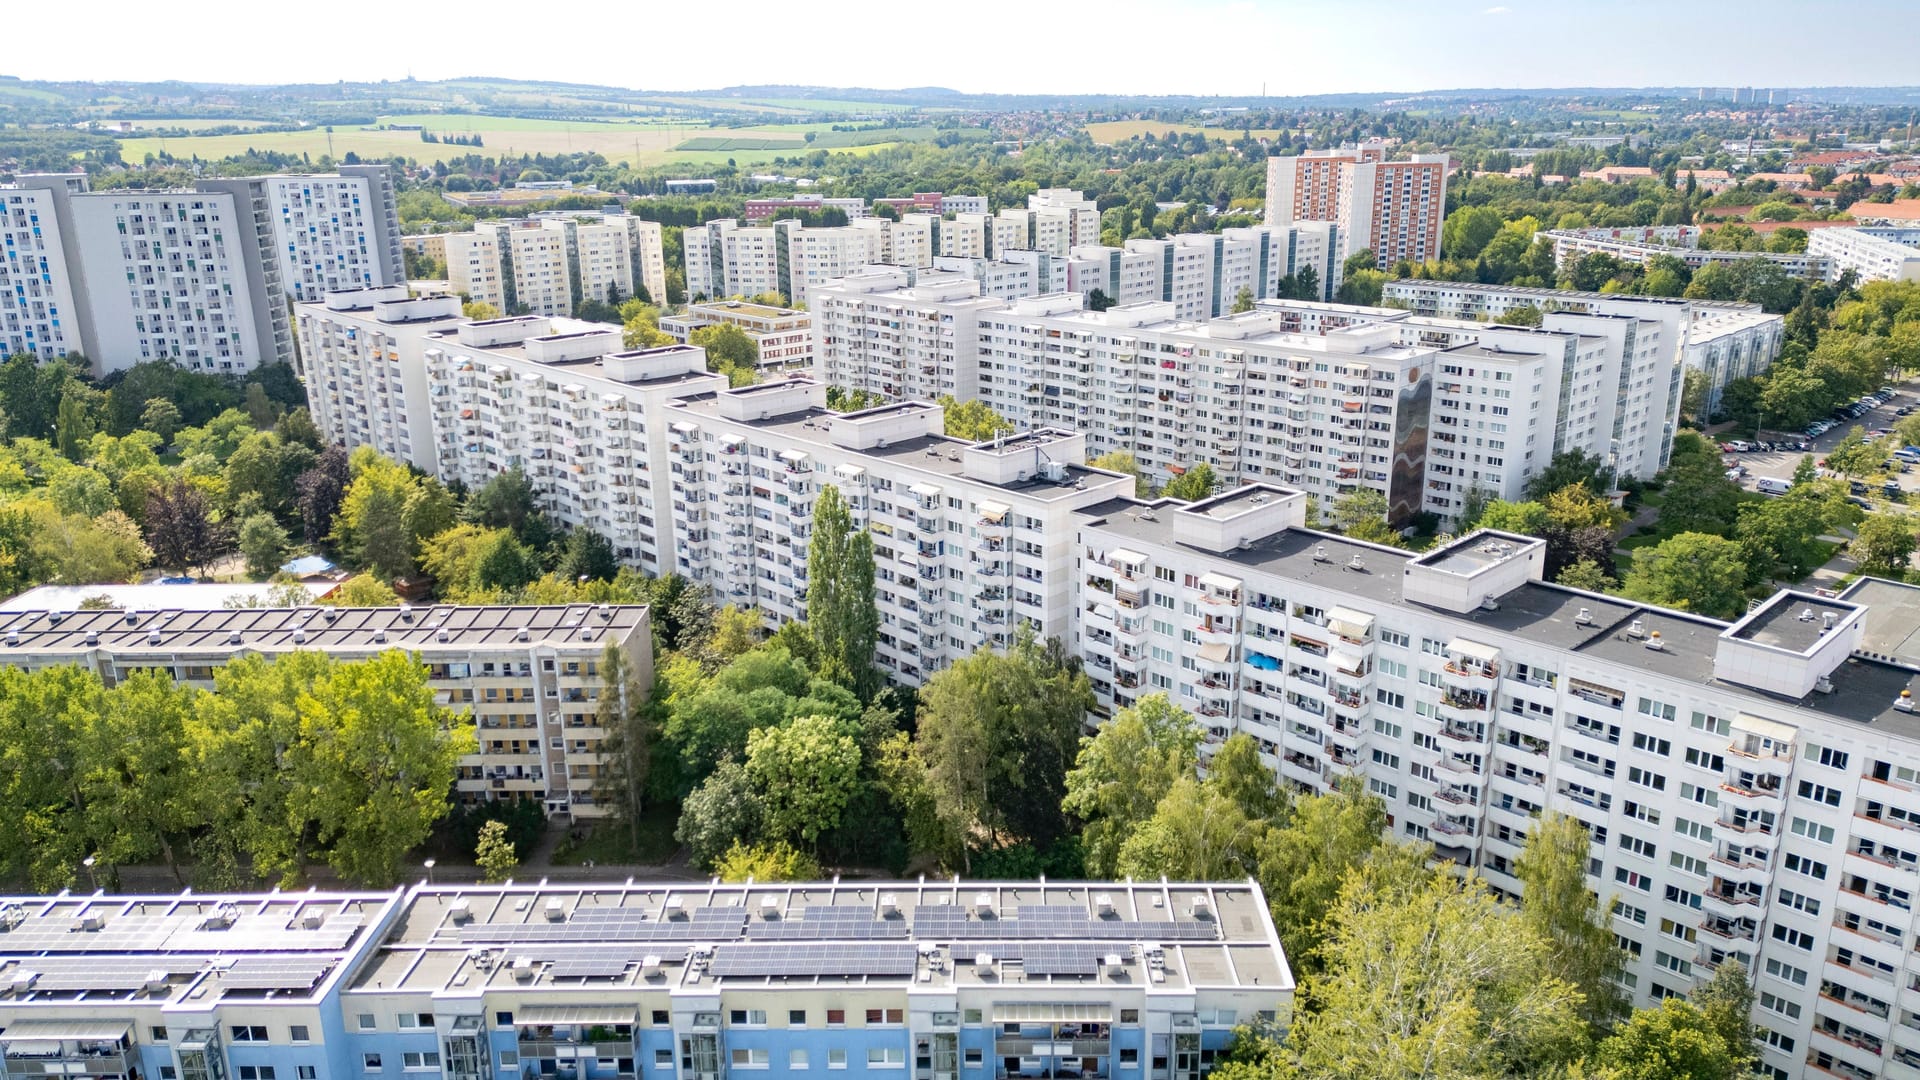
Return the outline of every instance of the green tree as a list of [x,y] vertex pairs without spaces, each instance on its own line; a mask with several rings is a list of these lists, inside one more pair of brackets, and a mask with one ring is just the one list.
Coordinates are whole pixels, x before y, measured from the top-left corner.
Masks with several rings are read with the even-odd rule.
[[59,402],[56,415],[56,445],[60,453],[70,461],[80,461],[96,429],[86,388],[78,381],[69,383]]
[[1379,306],[1388,277],[1384,272],[1372,268],[1348,272],[1344,277],[1335,297],[1337,302],[1364,306]]
[[984,442],[1004,434],[1011,434],[1015,429],[1012,422],[1001,416],[984,402],[977,399],[960,402],[950,394],[938,398],[938,403],[944,410],[944,434],[972,442]]
[[1553,492],[1575,484],[1584,484],[1590,492],[1605,493],[1613,489],[1613,475],[1600,458],[1577,451],[1569,451],[1554,455],[1546,467],[1529,480],[1526,491],[1529,498],[1538,500]]
[[411,477],[403,467],[376,455],[355,470],[334,521],[333,537],[340,550],[353,563],[387,579],[406,576],[414,572],[414,541],[407,528],[406,510],[414,485]]
[[478,544],[474,553],[472,586],[478,590],[512,591],[527,585],[539,575],[539,567],[533,553],[507,532],[496,530]]
[[1259,851],[1257,877],[1264,888],[1286,952],[1298,971],[1309,973],[1319,968],[1315,945],[1321,940],[1324,922],[1337,899],[1342,882],[1382,846],[1388,822],[1385,805],[1379,798],[1366,792],[1359,777],[1348,776],[1339,778],[1330,792],[1297,798],[1285,823],[1268,834]]
[[1096,877],[1111,877],[1117,873],[1121,848],[1138,827],[1154,816],[1156,807],[1178,780],[1193,775],[1202,730],[1189,712],[1173,704],[1164,692],[1147,694],[1100,726],[1095,735],[1082,738],[1074,768],[1067,775],[1064,809],[1087,823],[1081,835],[1087,872]]
[[1122,845],[1117,863],[1120,874],[1149,879],[1163,875],[1173,880],[1229,880],[1245,878],[1256,862],[1260,843],[1267,831],[1266,822],[1249,819],[1232,797],[1219,786],[1184,776],[1175,781],[1150,818],[1139,825]]
[[807,561],[807,620],[823,674],[844,683],[865,701],[878,689],[879,675],[873,664],[879,621],[874,592],[875,568],[871,533],[856,528],[846,503],[837,487],[822,485],[815,507]]
[[1253,311],[1255,299],[1252,289],[1246,286],[1242,286],[1235,295],[1231,308],[1231,313],[1235,314]]
[[1582,559],[1561,570],[1554,580],[1558,583],[1568,587],[1598,593],[1611,591],[1617,584],[1611,574],[1598,563],[1590,559]]
[[221,529],[213,520],[207,498],[196,485],[181,477],[171,487],[155,493],[147,502],[146,540],[158,565],[179,573],[205,564],[217,554],[224,541]]
[[1741,504],[1734,534],[1748,555],[1755,584],[1769,576],[1797,582],[1825,561],[1827,549],[1818,537],[1836,526],[1845,507],[1844,492],[1824,497],[1819,490],[1820,480],[1799,484],[1784,496]]
[[1829,468],[1848,477],[1855,477],[1866,474],[1878,468],[1888,455],[1888,448],[1882,440],[1868,438],[1864,428],[1855,425],[1840,442],[1827,452],[1826,463]]
[[1217,484],[1216,475],[1210,463],[1198,462],[1177,475],[1162,489],[1161,494],[1167,497],[1192,502],[1204,499],[1212,495]]
[[1434,1077],[1483,1078],[1541,1075],[1570,1061],[1585,1044],[1577,990],[1547,973],[1549,948],[1512,908],[1498,902],[1478,877],[1419,871],[1417,857],[1365,863],[1346,880],[1331,911],[1329,935],[1321,950],[1326,974],[1313,983],[1315,1009],[1297,1019],[1289,1035],[1302,1074],[1328,1080],[1422,1080]]
[[189,755],[188,727],[205,694],[175,682],[166,672],[144,668],[130,674],[105,693],[97,717],[85,729],[81,753],[83,790],[92,850],[100,863],[114,868],[160,857],[183,885],[177,850],[202,820]]
[[860,749],[835,719],[825,716],[801,716],[783,726],[759,729],[748,735],[746,773],[762,794],[763,825],[769,836],[815,845],[822,834],[836,829],[855,786],[860,766]]
[[1133,496],[1144,497],[1150,493],[1151,485],[1134,454],[1126,450],[1116,450],[1097,456],[1088,462],[1089,467],[1121,473],[1131,476],[1134,481]]
[[1502,500],[1492,500],[1486,504],[1477,522],[1477,527],[1530,536],[1544,537],[1554,524],[1543,503],[1533,501],[1513,502]]
[[183,419],[180,409],[172,400],[165,398],[152,398],[147,401],[140,416],[140,427],[157,435],[164,446],[171,441],[173,436],[181,428]]
[[0,830],[0,864],[8,874],[28,881],[38,891],[55,892],[72,884],[81,860],[91,853],[91,835],[84,819],[85,733],[103,710],[103,690],[98,676],[76,665],[64,665],[29,673],[11,666],[0,666],[0,804],[8,818],[8,827]]
[[1688,996],[1691,1003],[1699,1009],[1707,1023],[1726,1045],[1735,1065],[1735,1075],[1744,1076],[1758,1061],[1757,1037],[1759,1032],[1752,1020],[1755,995],[1749,971],[1737,958],[1729,956],[1716,967],[1711,978]]
[[708,370],[727,375],[732,386],[750,385],[758,378],[759,350],[757,342],[740,327],[729,323],[721,323],[694,330],[690,336],[690,343],[705,350]]
[[1275,772],[1262,761],[1260,746],[1251,736],[1243,732],[1236,732],[1228,737],[1207,763],[1207,783],[1232,800],[1251,821],[1278,824],[1288,812],[1288,797],[1285,789],[1279,786]]
[[952,835],[1025,840],[1044,850],[1066,831],[1061,805],[1066,793],[1065,777],[1076,749],[1081,723],[1093,700],[1089,680],[1056,640],[1043,646],[1024,628],[1006,653],[983,649],[934,674],[921,688],[916,747],[927,768],[928,787],[940,820]]
[[1534,933],[1548,944],[1546,973],[1573,986],[1582,993],[1581,1014],[1595,1030],[1605,1030],[1624,1012],[1627,1004],[1614,983],[1624,965],[1625,955],[1616,943],[1606,910],[1586,883],[1591,854],[1587,827],[1576,817],[1550,811],[1539,816],[1528,831],[1522,852],[1514,863],[1514,873],[1524,886],[1522,914]]
[[1520,304],[1508,308],[1500,317],[1499,322],[1508,325],[1530,327],[1540,327],[1544,320],[1544,315],[1540,308],[1531,304]]
[[760,793],[739,762],[730,759],[724,761],[685,799],[674,837],[688,847],[692,865],[711,869],[717,860],[737,843],[749,841],[758,834],[761,820]]
[[482,872],[482,881],[492,883],[508,881],[519,865],[514,843],[508,837],[508,829],[505,822],[497,819],[487,821],[482,824],[475,850],[475,862]]
[[1643,602],[1689,610],[1717,618],[1731,618],[1745,607],[1746,554],[1737,541],[1698,532],[1681,532],[1652,547],[1638,550],[1623,584],[1623,594]]
[[524,542],[530,520],[539,514],[535,492],[524,471],[517,467],[496,474],[469,495],[460,515],[465,521],[492,529],[505,529]]
[[1907,573],[1916,547],[1916,522],[1907,514],[1878,513],[1868,515],[1858,527],[1855,537],[1847,546],[1848,555],[1857,562],[1863,572],[1900,579]]
[[651,715],[643,706],[647,696],[618,641],[608,640],[598,665],[604,690],[595,703],[594,723],[605,732],[601,741],[602,769],[594,785],[596,800],[609,804],[617,822],[628,831],[630,846],[637,848],[652,764],[653,724]]
[[489,302],[469,300],[462,304],[462,314],[464,318],[478,322],[501,318],[501,313],[499,308]]
[[1356,487],[1338,497],[1331,508],[1330,522],[1335,529],[1350,534],[1370,526],[1385,526],[1387,522],[1388,508],[1386,497],[1375,489]]
[[1655,1008],[1636,1011],[1596,1047],[1595,1059],[1604,1076],[1621,1080],[1733,1080],[1742,1074],[1737,1059],[1701,1009],[1683,999],[1671,996]]
[[261,512],[249,516],[241,524],[238,535],[239,547],[245,558],[249,575],[258,578],[266,578],[276,572],[285,559],[290,543],[289,536],[270,513]]
[[399,595],[385,582],[368,574],[360,574],[349,578],[319,601],[323,604],[340,607],[378,607],[395,606],[400,603]]
[[713,862],[713,873],[723,881],[736,883],[750,881],[768,883],[778,882],[817,881],[823,876],[821,867],[812,857],[784,842],[750,845],[737,841]]
[[619,571],[619,564],[610,541],[593,529],[582,525],[569,534],[557,568],[558,573],[565,580],[611,581]]

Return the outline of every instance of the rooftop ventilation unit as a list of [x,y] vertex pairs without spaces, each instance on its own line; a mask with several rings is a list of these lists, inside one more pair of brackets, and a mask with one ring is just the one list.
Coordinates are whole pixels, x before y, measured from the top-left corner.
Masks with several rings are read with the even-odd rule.
[[1838,617],[1837,613],[1829,612],[1823,613],[1823,632],[1830,631],[1835,627]]
[[1822,676],[1814,682],[1814,690],[1819,693],[1826,694],[1832,694],[1834,691],[1834,685],[1829,677]]
[[304,626],[296,627],[292,635],[292,639],[295,644],[302,644],[306,642],[307,636]]
[[413,617],[413,610],[411,605],[403,604],[398,609],[399,616],[402,621],[411,622]]
[[169,986],[168,972],[164,969],[152,969],[147,973],[144,984],[144,990],[149,993],[165,993]]
[[1644,637],[1646,633],[1643,620],[1636,617],[1629,625],[1626,632],[1627,637],[1638,640]]
[[1798,621],[1805,622],[1810,622],[1814,620],[1815,616],[1814,610],[1810,606],[1804,608],[1796,617]]
[[302,928],[310,930],[320,929],[325,920],[325,913],[318,909],[310,909],[302,913],[300,923]]
[[535,962],[531,957],[521,956],[512,960],[511,969],[512,976],[516,982],[528,982],[533,978],[535,971]]
[[983,892],[976,895],[974,902],[976,914],[982,917],[990,917],[994,915],[994,900],[992,894]]
[[211,911],[203,921],[201,928],[209,930],[218,929],[225,929],[231,926],[235,919],[235,914],[231,907],[223,905]]
[[1357,572],[1365,571],[1365,564],[1361,555],[1356,551],[1351,557],[1346,566],[1346,570]]
[[373,643],[384,643],[386,640],[386,630],[383,628],[377,628],[373,631],[372,638]]
[[683,905],[680,897],[670,897],[663,903],[661,918],[668,919],[680,917],[683,913]]
[[1105,967],[1110,975],[1118,976],[1124,971],[1124,960],[1122,955],[1118,953],[1108,953],[1104,959]]
[[1591,608],[1584,606],[1579,608],[1574,618],[1574,624],[1582,626],[1590,625],[1593,622]]
[[766,920],[773,920],[778,918],[780,911],[778,899],[770,894],[760,897],[759,908],[761,917]]
[[994,961],[991,953],[983,951],[975,954],[973,962],[976,969],[990,969]]
[[21,641],[21,636],[18,628],[10,628],[7,632],[6,641],[8,645],[13,646],[19,645]]
[[237,644],[243,643],[243,633],[239,628],[231,629],[228,635],[228,644]]
[[1212,914],[1210,902],[1206,896],[1196,896],[1190,901],[1189,913],[1194,919],[1210,919]]
[[640,973],[642,978],[652,978],[659,974],[662,961],[661,956],[656,954],[647,954],[641,959]]
[[564,902],[557,898],[547,900],[544,906],[545,918],[550,921],[560,921],[566,919],[566,912]]
[[898,897],[894,894],[885,894],[880,897],[879,906],[879,912],[882,917],[892,917],[899,913]]
[[162,640],[162,631],[158,628],[153,628],[148,631],[147,638],[147,644],[159,645]]
[[1664,645],[1660,631],[1656,630],[1650,633],[1644,643],[1644,646],[1648,649],[1656,651],[1663,651]]
[[1911,690],[1903,689],[1894,702],[1894,708],[1906,712],[1913,712],[1915,707]]
[[129,625],[138,623],[139,618],[139,611],[129,609],[124,616],[124,621]]
[[39,977],[39,973],[28,971],[16,971],[9,984],[10,990],[13,994],[19,995],[29,992]]
[[88,630],[85,636],[85,643],[89,645],[97,645],[99,642],[99,633],[95,630]]
[[339,614],[338,609],[328,608],[322,615],[323,619],[330,624],[336,621]]
[[450,631],[444,627],[440,627],[436,633],[436,640],[440,642],[448,642],[451,636]]
[[522,626],[517,629],[515,637],[516,641],[524,642],[530,640],[530,627]]
[[97,911],[89,911],[81,916],[79,923],[79,929],[86,931],[99,931],[105,924],[105,915]]
[[1098,915],[1104,917],[1113,916],[1115,909],[1111,894],[1102,893],[1095,896],[1095,906]]
[[464,922],[472,918],[470,901],[463,897],[452,899],[448,906],[448,920],[457,923]]
[[1321,563],[1330,562],[1330,557],[1328,551],[1324,544],[1320,544],[1315,547],[1312,555],[1313,561]]

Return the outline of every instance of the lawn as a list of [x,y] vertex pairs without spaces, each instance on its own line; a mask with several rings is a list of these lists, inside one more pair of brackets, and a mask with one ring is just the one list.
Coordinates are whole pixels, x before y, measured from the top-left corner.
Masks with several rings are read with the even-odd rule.
[[584,839],[577,842],[565,839],[556,847],[553,857],[554,865],[584,865],[590,861],[596,865],[661,865],[671,860],[681,847],[673,835],[678,817],[678,807],[670,803],[659,803],[647,809],[642,816],[637,847],[630,845],[628,831],[617,824],[606,824],[590,829]]

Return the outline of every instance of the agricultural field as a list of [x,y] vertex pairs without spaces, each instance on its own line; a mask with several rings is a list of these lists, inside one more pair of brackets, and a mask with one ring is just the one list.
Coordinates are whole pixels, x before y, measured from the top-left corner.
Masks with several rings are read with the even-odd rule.
[[[1159,138],[1171,134],[1185,135],[1198,132],[1212,138],[1234,139],[1240,136],[1241,129],[1231,126],[1204,127],[1197,125],[1172,122],[1143,120],[1128,120],[1091,123],[1084,128],[1096,143],[1113,144],[1150,133]],[[1251,134],[1256,138],[1276,138],[1289,133],[1276,129],[1254,129]]]

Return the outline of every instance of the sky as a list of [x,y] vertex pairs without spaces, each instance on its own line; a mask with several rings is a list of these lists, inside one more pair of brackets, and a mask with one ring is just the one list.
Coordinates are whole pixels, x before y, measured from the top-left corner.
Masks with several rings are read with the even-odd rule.
[[736,0],[723,4],[578,0],[558,8],[548,29],[531,8],[490,0],[328,5],[208,0],[182,5],[146,0],[10,4],[5,36],[35,48],[10,50],[0,73],[27,79],[280,83],[486,76],[581,82],[648,90],[692,90],[765,83],[883,88],[938,85],[966,92],[1271,95],[1427,90],[1463,87],[1896,85],[1920,83],[1920,61],[1913,52],[1920,0],[1213,0],[1020,3],[1004,0],[918,5],[892,0]]

